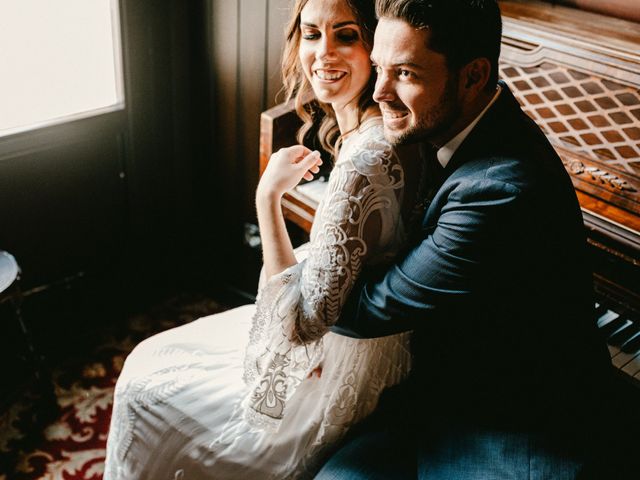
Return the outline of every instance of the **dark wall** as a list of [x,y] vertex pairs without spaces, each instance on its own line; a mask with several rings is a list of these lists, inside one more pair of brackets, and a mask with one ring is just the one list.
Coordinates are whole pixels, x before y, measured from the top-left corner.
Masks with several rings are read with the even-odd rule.
[[[223,219],[220,224],[215,224],[216,231],[215,236],[223,237],[223,258],[229,259],[224,266],[224,273],[231,284],[250,293],[255,292],[260,253],[250,249],[243,243],[244,223],[255,223],[254,192],[258,181],[259,153],[259,123],[260,113],[274,105],[281,86],[280,65],[285,25],[289,17],[292,0],[227,0],[223,1],[210,1],[210,53],[212,73],[214,124],[212,132],[219,159],[216,163],[215,175],[221,190],[220,195],[224,200],[217,208]],[[213,265],[211,270],[220,271],[220,265]]]
[[0,139],[0,247],[14,253],[23,269],[25,286],[39,285],[86,269],[97,268],[108,263],[123,246],[126,222],[126,201],[125,179],[120,177],[125,168],[126,116],[122,111],[100,117]]
[[125,34],[127,77],[127,89],[130,99],[128,122],[128,203],[128,248],[126,262],[138,289],[145,284],[171,289],[182,280],[197,274],[197,262],[202,246],[196,227],[200,213],[197,194],[200,164],[208,160],[210,143],[206,135],[206,125],[210,125],[209,92],[206,75],[206,2],[173,0],[161,2],[125,0],[127,30]]

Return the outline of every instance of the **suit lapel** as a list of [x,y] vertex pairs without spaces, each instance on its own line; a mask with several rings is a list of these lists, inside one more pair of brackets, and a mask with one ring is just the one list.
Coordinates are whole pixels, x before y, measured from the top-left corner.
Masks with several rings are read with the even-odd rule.
[[432,231],[436,226],[442,204],[442,194],[447,191],[446,185],[449,179],[456,170],[465,163],[475,158],[488,158],[494,156],[501,151],[501,139],[504,135],[508,135],[508,127],[511,119],[515,119],[519,115],[523,114],[517,101],[505,83],[499,81],[502,90],[499,97],[480,120],[455,152],[441,174],[441,181],[431,201],[427,206],[423,220],[423,231]]

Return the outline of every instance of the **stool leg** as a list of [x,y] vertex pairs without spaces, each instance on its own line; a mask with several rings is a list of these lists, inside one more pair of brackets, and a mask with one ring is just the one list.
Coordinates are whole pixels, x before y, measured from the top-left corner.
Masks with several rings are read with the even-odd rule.
[[36,387],[42,401],[42,405],[37,409],[36,416],[44,421],[51,418],[51,415],[57,411],[57,402],[50,369],[46,366],[42,356],[38,351],[33,340],[31,333],[24,319],[22,310],[23,297],[18,278],[15,283],[15,292],[12,299],[15,315],[20,327],[27,350],[27,360],[31,363],[34,373],[36,381]]

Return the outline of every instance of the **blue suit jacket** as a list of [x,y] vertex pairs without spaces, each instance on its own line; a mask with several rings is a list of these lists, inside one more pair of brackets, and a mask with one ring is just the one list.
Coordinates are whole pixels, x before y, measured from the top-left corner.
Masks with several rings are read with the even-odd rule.
[[333,331],[355,337],[376,337],[413,329],[414,366],[410,382],[413,411],[436,412],[464,421],[535,425],[560,418],[588,416],[594,396],[610,366],[605,344],[598,335],[593,314],[592,281],[588,260],[583,222],[573,186],[557,154],[536,124],[524,114],[505,83],[501,94],[456,152],[445,169],[445,180],[425,212],[420,237],[386,270],[366,273],[355,286]]

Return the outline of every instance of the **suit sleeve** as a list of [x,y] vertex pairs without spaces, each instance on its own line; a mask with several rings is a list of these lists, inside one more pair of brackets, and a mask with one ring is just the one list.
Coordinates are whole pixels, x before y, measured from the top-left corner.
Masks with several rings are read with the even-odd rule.
[[474,294],[481,282],[492,281],[486,275],[486,262],[492,261],[502,242],[509,241],[508,226],[513,225],[515,206],[520,196],[520,189],[510,184],[483,178],[475,181],[469,180],[460,182],[451,189],[434,226],[424,226],[422,240],[380,275],[363,276],[354,288],[333,331],[345,335],[360,338],[379,337],[413,329],[453,304],[465,301]]

